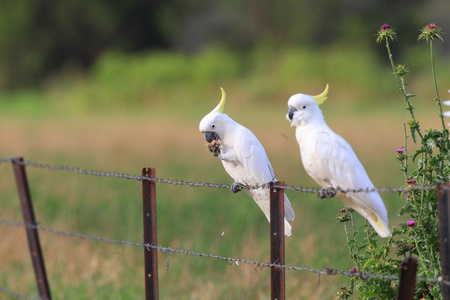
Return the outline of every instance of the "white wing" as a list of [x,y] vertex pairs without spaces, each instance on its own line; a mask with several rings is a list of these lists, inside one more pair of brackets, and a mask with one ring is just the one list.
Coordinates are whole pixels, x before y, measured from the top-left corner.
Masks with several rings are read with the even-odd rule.
[[[374,187],[362,165],[349,144],[341,137],[330,130],[315,131],[315,139],[308,140],[309,144],[302,148],[302,159],[307,173],[317,182],[324,187],[331,187],[346,189],[356,189],[361,188]],[[338,195],[341,200],[369,220],[374,227],[381,236],[386,236],[391,234],[387,226],[387,211],[381,198],[377,192],[369,193],[350,193]]]
[[236,155],[241,163],[242,163],[249,176],[249,180],[248,184],[267,183],[275,179],[275,174],[264,149],[260,142],[252,132],[246,128],[241,126],[238,131],[234,147],[235,147]]
[[[242,126],[237,134],[237,139],[235,143],[235,149],[238,159],[243,165],[247,175],[243,183],[251,185],[262,184],[277,180],[276,179],[274,172],[263,146],[252,132],[246,128]],[[247,191],[253,197],[260,207],[265,213],[268,219],[270,219],[270,197],[268,189]],[[292,221],[295,219],[295,215],[288,197],[284,194],[285,214],[285,219]]]

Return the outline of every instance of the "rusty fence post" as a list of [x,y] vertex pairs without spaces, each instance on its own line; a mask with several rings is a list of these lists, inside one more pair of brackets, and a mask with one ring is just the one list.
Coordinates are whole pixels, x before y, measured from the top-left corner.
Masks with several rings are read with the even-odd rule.
[[404,259],[401,266],[399,291],[397,299],[400,300],[414,300],[414,295],[416,283],[417,263],[418,265],[417,259],[411,256]]
[[[143,214],[144,236],[143,240],[144,244],[148,244],[157,246],[157,233],[156,210],[156,186],[155,181],[144,180],[142,181],[143,201]],[[144,247],[145,271],[145,290],[146,300],[155,300],[159,299],[158,280],[158,250],[154,248],[150,248]],[[144,168],[142,172],[142,176],[145,177],[155,178],[155,168]]]
[[[47,278],[43,254],[41,249],[38,232],[36,228],[25,226],[32,261],[34,269],[36,281],[40,297],[44,299],[51,299],[51,295],[49,285]],[[20,157],[12,159],[12,164],[15,176],[16,183],[22,212],[25,224],[37,225],[32,204],[27,177],[26,174],[25,167],[22,163],[24,158]]]
[[[270,262],[274,264],[285,265],[285,247],[284,224],[284,189],[273,187],[274,183],[270,183],[270,232],[271,254],[271,258]],[[271,269],[271,300],[285,300],[285,269],[273,266]],[[275,185],[284,186],[284,182],[275,182]]]
[[[446,281],[450,281],[450,213],[450,206],[449,202],[450,196],[450,184],[448,182],[438,186],[438,207],[439,229],[440,254],[441,258],[441,265],[442,279]],[[443,300],[450,300],[450,286],[446,284],[442,284]]]

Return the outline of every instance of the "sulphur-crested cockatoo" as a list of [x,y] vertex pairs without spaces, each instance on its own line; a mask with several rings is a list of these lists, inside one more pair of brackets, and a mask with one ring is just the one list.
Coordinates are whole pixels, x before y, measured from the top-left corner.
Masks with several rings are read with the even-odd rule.
[[[303,165],[308,175],[324,188],[333,188],[342,190],[374,187],[363,167],[351,147],[343,138],[332,131],[325,122],[322,112],[318,106],[327,99],[328,89],[328,84],[323,93],[316,96],[301,94],[294,94],[288,101],[289,110],[286,117],[296,129],[296,138],[300,148],[300,152]],[[365,193],[338,192],[336,196],[348,206],[366,218],[378,234],[383,238],[392,235],[388,226],[387,210],[377,191]]]
[[[232,185],[231,190],[235,193],[241,190],[245,185],[252,186],[259,184],[265,184],[276,180],[274,172],[264,149],[260,142],[250,130],[236,122],[224,113],[224,109],[226,94],[222,88],[222,98],[219,104],[208,114],[202,119],[199,125],[199,129],[203,134],[206,141],[211,152],[221,160],[224,167],[227,172],[235,181]],[[246,189],[246,192],[251,196],[270,222],[270,197],[268,188],[259,188],[257,189]],[[291,227],[287,220],[294,221],[295,215],[288,198],[284,194],[285,226],[285,235],[291,235]]]

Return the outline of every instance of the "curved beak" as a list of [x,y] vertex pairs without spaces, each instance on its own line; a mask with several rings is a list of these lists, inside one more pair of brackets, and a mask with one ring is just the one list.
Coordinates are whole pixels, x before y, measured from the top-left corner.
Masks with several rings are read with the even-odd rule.
[[207,142],[210,143],[214,140],[219,140],[220,137],[214,132],[203,132],[204,137]]
[[289,107],[288,114],[287,113],[287,118],[291,121],[292,121],[294,113],[297,111],[295,108],[291,107]]

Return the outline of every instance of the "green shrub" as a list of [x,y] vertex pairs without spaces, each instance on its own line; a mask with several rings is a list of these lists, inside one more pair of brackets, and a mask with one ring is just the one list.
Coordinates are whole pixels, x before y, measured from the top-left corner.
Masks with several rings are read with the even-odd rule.
[[[351,279],[351,287],[339,290],[339,299],[349,299],[353,293],[356,283],[362,299],[396,299],[399,281],[374,278],[365,281],[361,280],[364,273],[383,275],[398,275],[402,259],[410,255],[418,257],[418,267],[417,276],[428,278],[438,278],[441,273],[440,266],[436,190],[432,189],[416,189],[399,194],[406,200],[398,215],[407,217],[408,221],[400,223],[400,228],[393,227],[392,236],[384,243],[379,241],[378,237],[372,228],[366,224],[359,228],[355,227],[352,210],[342,210],[338,216],[338,222],[343,222],[347,237],[350,258],[354,261],[355,267],[349,272],[356,274]],[[405,124],[405,133],[404,146],[397,150],[397,158],[405,178],[405,182],[408,187],[433,185],[449,181],[450,177],[449,134],[444,123],[441,103],[437,87],[433,51],[433,40],[441,39],[440,28],[433,24],[427,25],[419,36],[419,40],[426,39],[430,46],[432,77],[436,96],[434,100],[439,108],[439,117],[442,125],[442,129],[430,129],[423,132],[417,119],[411,100],[415,95],[409,94],[406,89],[407,85],[405,77],[409,70],[403,65],[395,66],[389,43],[397,40],[397,34],[385,23],[378,32],[377,42],[385,42],[391,64],[397,83],[397,92],[402,95],[406,103],[406,110],[411,114],[411,120]],[[441,299],[441,285],[428,282],[417,282],[415,295],[416,299]],[[412,145],[416,150],[409,150]],[[346,224],[350,222],[351,226]]]

